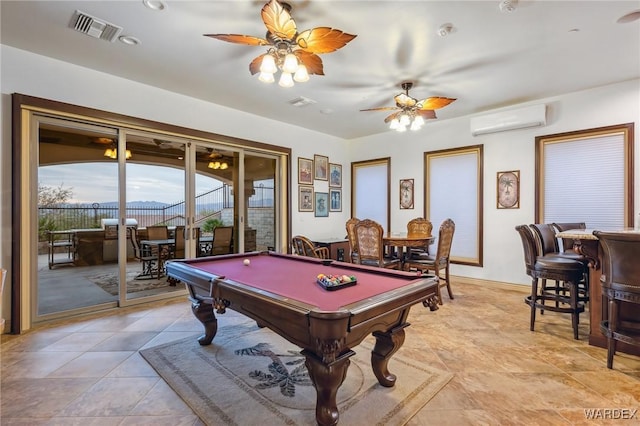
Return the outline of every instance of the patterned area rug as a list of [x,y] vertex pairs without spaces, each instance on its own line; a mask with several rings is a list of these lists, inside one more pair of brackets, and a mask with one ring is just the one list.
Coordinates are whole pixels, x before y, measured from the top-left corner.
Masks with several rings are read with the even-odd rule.
[[[135,278],[139,275],[139,271],[128,271],[126,276],[127,278],[127,293],[133,293],[170,286],[166,277],[161,277],[158,279],[142,279],[138,280]],[[105,291],[114,296],[118,295],[118,278],[115,271],[86,276],[86,278],[100,287]]]
[[[316,392],[310,380],[299,348],[267,329],[258,329],[253,322],[229,327],[220,328],[212,345],[200,347],[195,336],[140,351],[142,355],[207,425],[315,425],[315,410]],[[451,374],[405,358],[396,353],[389,362],[389,370],[399,377],[394,388],[385,388],[378,384],[370,365],[370,353],[374,340],[370,338],[354,349],[358,353],[351,358],[346,378],[338,393],[339,425],[404,425],[452,378]]]

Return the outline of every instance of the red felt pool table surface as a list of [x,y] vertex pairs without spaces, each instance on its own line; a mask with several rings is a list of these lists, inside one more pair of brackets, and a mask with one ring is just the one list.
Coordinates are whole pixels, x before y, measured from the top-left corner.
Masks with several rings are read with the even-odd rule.
[[[315,306],[320,310],[329,311],[337,310],[341,307],[405,286],[414,280],[420,278],[416,273],[406,273],[399,271],[388,274],[378,268],[371,268],[333,261],[331,265],[324,265],[317,259],[280,255],[252,254],[242,256],[228,257],[188,263],[191,267],[199,270],[288,298]],[[342,275],[355,276],[357,284],[353,286],[330,291],[323,288],[316,281],[317,275],[321,273],[328,275]],[[244,265],[243,259],[250,259],[250,265]]]

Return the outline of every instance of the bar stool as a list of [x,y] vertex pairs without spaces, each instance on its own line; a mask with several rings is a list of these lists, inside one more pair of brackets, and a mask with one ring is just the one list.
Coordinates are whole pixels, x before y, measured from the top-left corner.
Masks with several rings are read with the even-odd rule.
[[593,233],[598,239],[603,249],[602,272],[602,293],[608,302],[608,313],[607,318],[602,320],[600,326],[601,331],[607,338],[608,351],[607,356],[607,368],[613,369],[613,360],[616,350],[616,343],[620,341],[632,345],[640,346],[640,322],[621,317],[621,303],[640,305],[640,254],[640,233],[624,232],[626,233],[614,232],[594,231]]
[[[578,339],[579,314],[585,311],[584,302],[578,300],[579,284],[584,277],[584,264],[576,260],[551,256],[542,256],[538,248],[532,227],[525,225],[520,225],[516,228],[522,240],[526,272],[532,279],[532,285],[531,294],[524,299],[525,303],[531,307],[530,330],[533,331],[536,317],[536,310],[540,309],[542,314],[546,310],[571,314],[574,339]],[[564,291],[558,291],[555,285],[546,285],[546,280],[552,280],[561,284]],[[546,305],[545,301],[554,301],[556,305]],[[539,280],[543,280],[543,285],[539,287]]]
[[[589,301],[589,275],[588,260],[582,255],[573,250],[573,245],[568,249],[560,250],[558,239],[555,233],[560,229],[554,224],[531,224],[530,226],[536,236],[540,255],[547,257],[560,257],[578,261],[583,264],[584,275],[578,284],[578,300],[585,303]],[[563,289],[556,280],[556,291],[563,291]],[[573,227],[568,229],[576,229],[581,225],[577,223],[572,225]],[[547,284],[543,280],[543,285]]]

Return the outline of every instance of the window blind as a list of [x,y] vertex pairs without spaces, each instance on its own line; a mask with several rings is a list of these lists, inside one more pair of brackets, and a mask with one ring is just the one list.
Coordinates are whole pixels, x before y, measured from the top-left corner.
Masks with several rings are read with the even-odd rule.
[[622,229],[625,225],[625,142],[623,134],[613,134],[581,139],[548,143],[544,145],[543,165],[544,223],[561,222],[586,222],[587,228],[598,229]]
[[425,214],[434,225],[434,235],[437,236],[439,226],[446,218],[451,218],[455,224],[455,231],[451,251],[451,258],[466,261],[479,261],[479,187],[478,152],[463,152],[434,157],[428,157],[428,210]]

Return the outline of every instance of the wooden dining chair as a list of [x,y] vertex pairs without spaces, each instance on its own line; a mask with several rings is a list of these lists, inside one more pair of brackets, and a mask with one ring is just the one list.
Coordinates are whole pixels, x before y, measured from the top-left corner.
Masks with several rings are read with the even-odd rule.
[[350,255],[351,263],[355,263],[355,264],[359,263],[358,252],[357,240],[355,232],[355,226],[360,220],[360,219],[353,217],[347,220],[346,225],[347,238],[349,242],[350,248]]
[[300,235],[297,235],[292,238],[292,245],[293,253],[302,256],[312,257],[322,259],[329,259],[330,257],[329,249],[326,247],[316,247],[311,240],[304,236]]
[[[433,271],[439,279],[438,292],[438,296],[439,304],[442,304],[442,299],[441,288],[446,286],[450,300],[454,298],[450,283],[450,254],[452,242],[455,230],[455,225],[452,219],[445,219],[440,225],[439,230],[437,248],[435,256],[429,255],[421,255],[412,256],[405,261],[404,266],[405,271],[414,269],[425,272]],[[444,278],[440,271],[444,270]]]
[[[433,225],[431,221],[425,218],[419,217],[411,220],[407,223],[407,236],[410,238],[431,237],[432,233]],[[423,247],[412,247],[407,255],[408,257],[412,255],[429,255],[429,246],[428,244]]]
[[374,220],[365,219],[358,222],[355,226],[355,235],[357,243],[358,255],[358,259],[360,264],[364,265],[381,267],[391,269],[401,269],[401,259],[391,257],[385,255],[383,236],[384,231],[382,226]]

